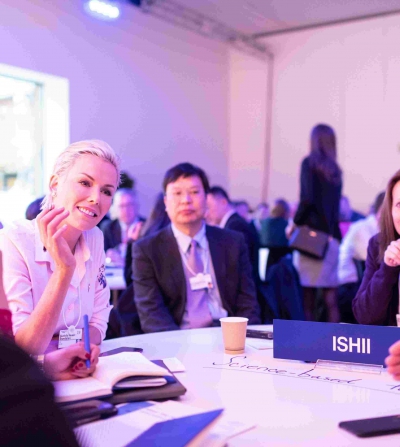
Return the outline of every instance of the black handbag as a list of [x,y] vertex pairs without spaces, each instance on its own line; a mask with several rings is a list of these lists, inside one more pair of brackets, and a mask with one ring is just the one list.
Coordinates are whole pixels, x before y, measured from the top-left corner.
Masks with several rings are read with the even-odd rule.
[[307,226],[300,226],[296,227],[291,236],[289,242],[289,247],[300,252],[305,255],[317,259],[322,259],[324,258],[328,248],[330,237],[328,234],[321,231],[315,230]]

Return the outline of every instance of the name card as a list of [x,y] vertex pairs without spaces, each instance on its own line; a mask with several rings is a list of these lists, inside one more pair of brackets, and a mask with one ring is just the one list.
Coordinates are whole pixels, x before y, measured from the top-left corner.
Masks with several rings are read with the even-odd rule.
[[350,324],[326,323],[286,320],[274,320],[273,325],[274,339],[273,358],[309,361],[315,362],[319,360],[330,360],[344,362],[384,365],[384,360],[388,355],[388,350],[391,345],[400,339],[400,328],[383,326],[373,326]]

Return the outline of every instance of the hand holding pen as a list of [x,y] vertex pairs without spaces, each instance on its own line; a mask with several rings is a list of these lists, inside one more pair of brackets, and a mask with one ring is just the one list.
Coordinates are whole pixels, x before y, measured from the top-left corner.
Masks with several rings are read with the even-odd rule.
[[[87,351],[83,343],[79,342],[63,349],[60,349],[46,354],[44,361],[44,370],[47,376],[52,380],[66,380],[86,377],[93,373],[96,368],[100,351],[99,346],[92,344]],[[90,359],[90,366],[88,369],[85,362]]]

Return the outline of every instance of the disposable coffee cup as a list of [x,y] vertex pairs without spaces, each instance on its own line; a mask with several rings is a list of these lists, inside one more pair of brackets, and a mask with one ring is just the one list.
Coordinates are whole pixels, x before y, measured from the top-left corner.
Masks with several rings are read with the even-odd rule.
[[225,353],[230,354],[240,354],[244,353],[245,347],[245,343],[246,333],[248,318],[240,317],[225,317],[220,319],[222,329],[223,339],[224,343]]

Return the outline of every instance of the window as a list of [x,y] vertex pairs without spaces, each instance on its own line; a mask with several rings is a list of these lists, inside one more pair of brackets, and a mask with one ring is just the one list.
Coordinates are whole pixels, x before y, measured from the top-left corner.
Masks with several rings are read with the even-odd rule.
[[17,219],[24,218],[26,208],[29,203],[45,194],[55,158],[68,144],[69,122],[68,83],[66,79],[47,75],[0,64],[0,221],[4,224],[8,224]]

